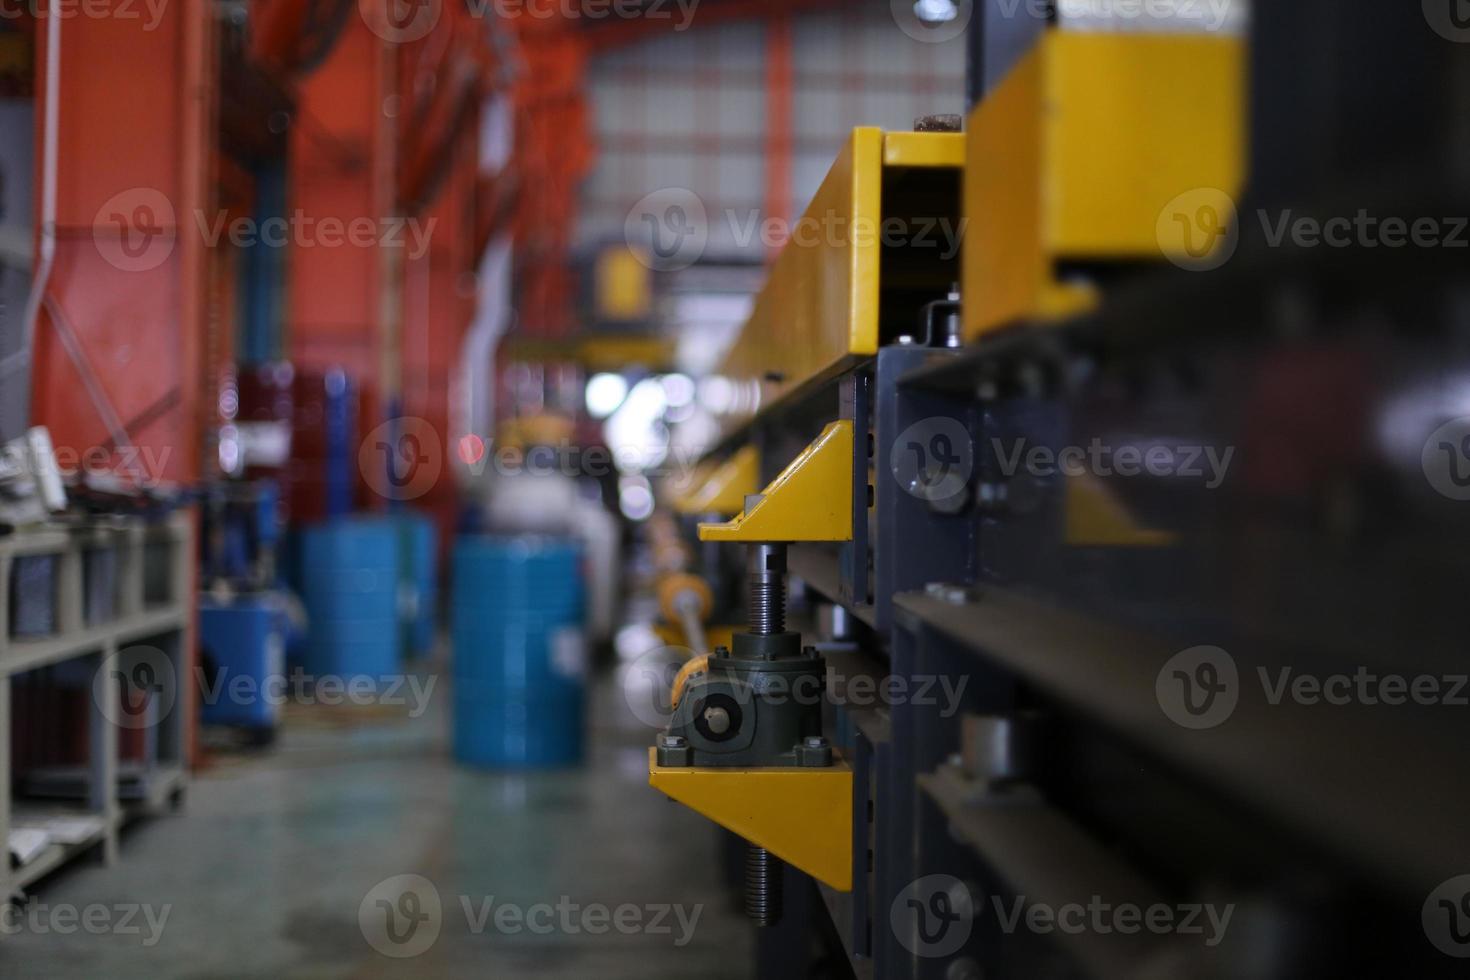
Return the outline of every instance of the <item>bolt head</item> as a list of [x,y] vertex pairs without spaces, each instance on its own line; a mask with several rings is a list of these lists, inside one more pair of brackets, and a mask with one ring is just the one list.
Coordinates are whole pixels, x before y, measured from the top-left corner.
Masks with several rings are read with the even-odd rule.
[[819,749],[824,747],[828,744],[826,738],[822,736],[808,736],[805,740],[805,744],[808,748]]
[[672,749],[685,747],[686,743],[685,737],[680,735],[666,734],[661,734],[658,739],[659,743],[659,747]]

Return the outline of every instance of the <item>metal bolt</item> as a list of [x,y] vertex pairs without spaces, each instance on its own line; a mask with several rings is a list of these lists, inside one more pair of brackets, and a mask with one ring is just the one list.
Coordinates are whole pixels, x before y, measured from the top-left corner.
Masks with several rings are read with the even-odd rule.
[[826,738],[822,736],[808,736],[805,740],[806,747],[814,749],[819,749],[825,747],[828,743]]
[[686,740],[684,736],[668,734],[661,734],[658,739],[659,743],[659,747],[671,749],[682,748],[686,746]]

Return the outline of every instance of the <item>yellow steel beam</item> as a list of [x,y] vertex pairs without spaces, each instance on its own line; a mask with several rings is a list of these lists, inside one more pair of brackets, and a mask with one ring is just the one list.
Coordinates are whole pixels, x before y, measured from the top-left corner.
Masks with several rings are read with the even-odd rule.
[[760,452],[753,446],[744,446],[715,468],[688,493],[680,496],[674,502],[675,511],[688,515],[716,514],[721,515],[734,515],[742,510],[746,496],[755,492],[759,487]]
[[[738,413],[771,403],[811,379],[827,377],[878,351],[880,300],[886,285],[881,275],[885,236],[909,234],[924,239],[910,250],[927,258],[934,250],[937,222],[954,223],[958,216],[958,200],[948,200],[934,214],[936,191],[943,184],[925,179],[922,194],[914,194],[912,187],[898,192],[887,179],[914,170],[958,170],[963,164],[966,143],[962,134],[889,132],[871,126],[854,129],[802,216],[794,224],[744,327],[716,373],[739,389],[759,396],[740,399]],[[937,291],[947,287],[954,273],[929,262]]]
[[963,197],[967,231],[963,260],[964,326],[968,338],[1017,322],[1057,319],[1085,310],[1097,299],[1089,287],[1057,282],[1054,264],[1060,260],[1134,260],[1166,257],[1159,233],[1160,214],[1180,195],[1209,188],[1233,196],[1244,177],[1244,52],[1241,38],[1223,35],[1074,33],[1050,30],[969,117]]
[[713,768],[674,768],[658,766],[655,749],[649,748],[649,785],[839,891],[852,890],[853,773],[839,757],[831,767]]
[[854,432],[852,420],[840,420],[829,424],[815,441],[801,452],[765,489],[754,504],[726,523],[706,523],[699,525],[700,540],[734,542],[841,541],[852,540],[852,495]]
[[883,166],[888,167],[914,167],[959,168],[964,165],[965,153],[964,137],[957,133],[919,132],[901,132],[895,131],[884,134],[883,151]]

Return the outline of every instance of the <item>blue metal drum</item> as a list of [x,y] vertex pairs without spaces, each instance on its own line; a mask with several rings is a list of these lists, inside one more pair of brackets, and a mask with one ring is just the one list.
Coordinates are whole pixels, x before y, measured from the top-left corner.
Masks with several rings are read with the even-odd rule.
[[453,749],[456,760],[471,765],[498,768],[535,768],[574,765],[583,759],[585,696],[584,594],[581,547],[568,540],[540,537],[500,537],[475,535],[458,538],[453,558],[452,621],[454,696]]
[[[199,630],[204,689],[201,694],[202,721],[206,724],[248,727],[264,733],[278,725],[280,709],[279,698],[286,689],[284,647],[285,613],[280,593],[269,591],[239,595],[223,601],[205,593],[199,600]],[[240,677],[247,678],[248,686],[236,687]]]
[[308,676],[350,678],[360,676],[380,678],[401,672],[401,639],[398,610],[399,530],[395,522],[374,518],[344,518],[308,527],[302,535],[300,561],[301,591],[308,618],[308,636],[302,664]]

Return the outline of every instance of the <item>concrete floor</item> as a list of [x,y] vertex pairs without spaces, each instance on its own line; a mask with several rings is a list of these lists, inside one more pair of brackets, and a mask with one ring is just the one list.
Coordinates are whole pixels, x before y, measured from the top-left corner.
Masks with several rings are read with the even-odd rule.
[[[119,864],[109,869],[86,860],[41,883],[33,900],[53,907],[149,903],[156,919],[171,905],[156,946],[143,947],[150,928],[138,914],[139,935],[37,932],[29,928],[0,937],[0,977],[130,978],[134,979],[457,977],[741,978],[752,975],[753,932],[721,885],[719,844],[709,823],[646,787],[646,750],[653,732],[631,716],[612,677],[597,683],[590,729],[590,763],[585,770],[520,776],[468,771],[453,764],[446,751],[446,690],[435,689],[429,712],[415,721],[381,708],[292,707],[281,744],[270,754],[220,759],[194,779],[182,814],[140,822],[125,833]],[[411,958],[391,959],[370,947],[358,914],[370,891],[386,878],[417,874],[431,881],[442,902],[440,935],[427,950]],[[652,924],[656,905],[682,905],[686,923],[701,906],[687,945],[675,947],[683,929],[674,911],[662,921],[671,933],[632,932],[634,911],[624,911],[626,934],[613,927],[596,936],[583,928],[581,915],[594,906],[636,905],[639,920]],[[494,924],[500,904],[563,906],[531,914],[540,934]],[[473,927],[492,897],[490,918],[483,930]]]

